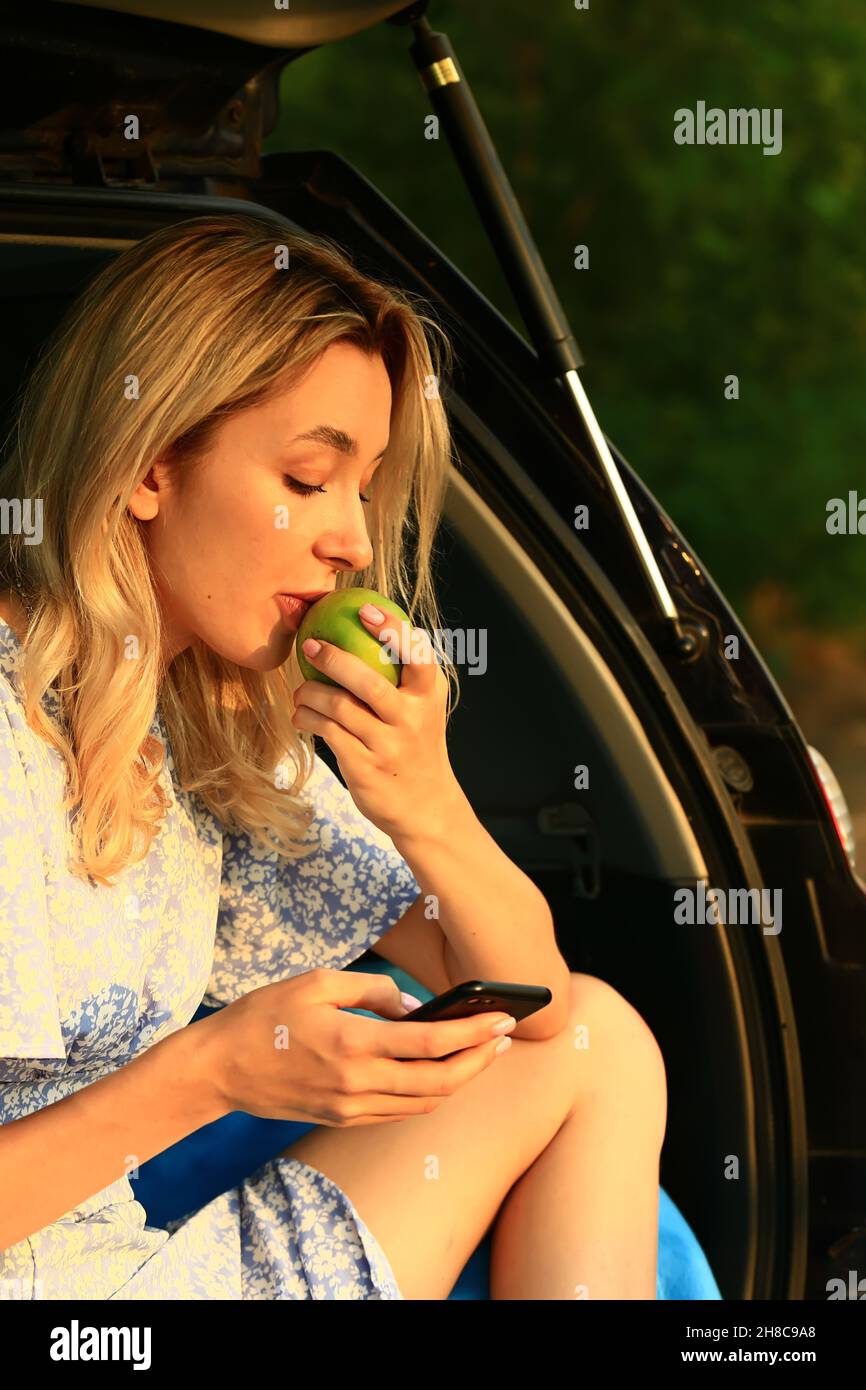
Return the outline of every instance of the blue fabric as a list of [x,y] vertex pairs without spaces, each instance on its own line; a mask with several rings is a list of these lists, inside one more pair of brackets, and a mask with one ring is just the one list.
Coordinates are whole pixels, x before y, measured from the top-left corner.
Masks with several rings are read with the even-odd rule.
[[[136,1196],[146,1209],[148,1225],[159,1227],[198,1208],[235,1185],[315,1126],[307,1123],[261,1119],[242,1112],[234,1112],[192,1134],[140,1166],[138,1178],[131,1179]],[[722,1296],[700,1243],[682,1213],[664,1188],[660,1186],[657,1298],[668,1300],[720,1300]],[[472,1255],[448,1298],[483,1301],[489,1298],[490,1239],[488,1235]],[[393,975],[400,987],[423,1001],[434,996],[405,972],[383,960],[351,963],[346,969]],[[192,1022],[215,1010],[201,1006]]]

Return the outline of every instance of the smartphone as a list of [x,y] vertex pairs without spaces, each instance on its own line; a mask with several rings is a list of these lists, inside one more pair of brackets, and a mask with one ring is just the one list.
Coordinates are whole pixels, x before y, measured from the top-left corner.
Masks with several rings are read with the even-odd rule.
[[550,1003],[553,994],[548,987],[517,984],[508,982],[471,980],[455,986],[395,1021],[425,1022],[465,1018],[477,1013],[502,1012],[509,1014],[519,1022]]

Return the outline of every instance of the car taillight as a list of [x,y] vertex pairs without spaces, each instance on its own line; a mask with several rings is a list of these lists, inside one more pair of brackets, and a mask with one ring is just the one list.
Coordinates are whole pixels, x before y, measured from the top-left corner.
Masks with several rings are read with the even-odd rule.
[[853,825],[847,803],[837,778],[828,762],[818,750],[810,746],[808,750],[840,840],[853,869],[855,862],[855,843]]

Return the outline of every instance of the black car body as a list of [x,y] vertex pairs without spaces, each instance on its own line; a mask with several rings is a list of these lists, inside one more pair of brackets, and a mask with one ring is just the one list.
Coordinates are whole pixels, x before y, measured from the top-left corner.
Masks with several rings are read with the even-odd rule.
[[[636,1005],[660,1041],[668,1072],[669,1118],[660,1176],[701,1240],[725,1298],[825,1299],[829,1279],[866,1265],[866,1116],[860,1079],[866,1068],[866,897],[843,845],[803,735],[760,656],[684,537],[608,439],[639,520],[684,623],[700,636],[692,652],[677,650],[656,610],[630,536],[567,394],[541,356],[361,172],[326,150],[260,155],[261,139],[275,124],[280,73],[308,50],[396,14],[399,4],[291,5],[291,10],[249,16],[243,4],[80,5],[4,5],[1,37],[7,61],[0,155],[0,253],[4,268],[2,396],[8,417],[24,372],[67,303],[105,259],[160,225],[215,209],[266,208],[301,229],[334,237],[362,267],[430,298],[456,347],[459,368],[447,401],[458,451],[441,539],[440,593],[449,625],[488,631],[488,679],[461,674],[463,693],[449,733],[452,762],[474,808],[505,850],[541,887],[555,912],[559,944],[571,968],[605,977]],[[675,892],[704,883],[719,890],[766,889],[782,893],[783,925],[675,921]],[[140,139],[126,140],[122,121],[131,110],[141,117]],[[571,773],[577,763],[591,769],[589,787],[575,792]],[[576,531],[572,520],[578,505],[589,507],[590,526]],[[395,63],[406,36],[394,26]]]

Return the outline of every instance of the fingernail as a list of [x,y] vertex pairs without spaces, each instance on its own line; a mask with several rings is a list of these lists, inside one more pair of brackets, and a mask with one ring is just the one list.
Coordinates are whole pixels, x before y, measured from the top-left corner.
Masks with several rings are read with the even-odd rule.
[[421,1006],[422,1001],[407,993],[401,991],[401,999],[407,1012]]
[[377,608],[371,604],[365,603],[359,610],[360,614],[372,622],[384,621],[384,614]]
[[302,649],[305,655],[311,657],[315,657],[321,649],[321,643],[313,638],[308,638],[303,644]]
[[493,1035],[510,1032],[516,1025],[516,1019],[510,1016],[508,1019],[498,1022],[491,1030]]
[[508,1050],[512,1044],[512,1039],[509,1037],[503,1037],[498,1043],[494,1050],[494,1054],[500,1054]]

